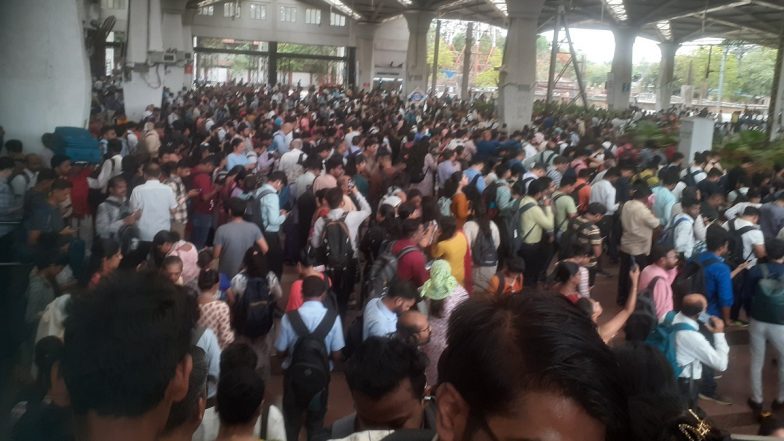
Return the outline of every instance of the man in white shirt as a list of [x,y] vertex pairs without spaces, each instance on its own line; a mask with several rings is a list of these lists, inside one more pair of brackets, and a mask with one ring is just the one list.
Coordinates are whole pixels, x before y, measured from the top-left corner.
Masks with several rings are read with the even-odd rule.
[[36,185],[38,172],[41,168],[42,164],[41,158],[35,154],[29,154],[25,156],[25,166],[23,170],[12,177],[8,182],[14,194],[18,201],[22,201],[27,191],[31,189]]
[[604,216],[610,216],[614,215],[619,205],[616,201],[616,189],[614,185],[620,177],[620,169],[613,167],[608,169],[603,178],[592,185],[591,192],[590,203],[600,203],[608,209]]
[[698,236],[700,231],[696,227],[698,221],[703,222],[700,213],[700,205],[699,201],[692,199],[684,199],[682,202],[683,213],[674,216],[671,223],[673,230],[673,244],[676,251],[686,259],[690,259],[694,253],[698,241],[704,241],[706,237],[703,230],[701,239]]
[[159,179],[161,174],[160,165],[151,162],[144,167],[144,175],[147,181],[143,184],[135,187],[130,198],[130,204],[133,211],[140,210],[141,214],[137,224],[140,232],[140,241],[151,242],[153,238],[159,231],[171,229],[171,218],[177,205],[174,193],[169,186],[161,183]]
[[759,217],[759,209],[752,206],[748,206],[739,217],[724,223],[723,227],[729,231],[740,235],[743,245],[743,250],[742,259],[748,262],[748,270],[756,265],[758,258],[766,257],[766,252],[764,242],[764,237],[758,225]]
[[302,150],[302,139],[293,139],[289,146],[290,150],[282,155],[279,162],[278,168],[286,174],[287,180],[291,184],[295,183],[299,176],[303,174],[303,165],[308,156]]
[[680,331],[675,333],[676,358],[678,365],[683,368],[678,377],[678,387],[684,400],[690,409],[696,405],[699,389],[698,384],[702,378],[703,364],[719,373],[727,370],[729,349],[724,332],[724,323],[720,318],[711,316],[704,326],[713,343],[700,330],[698,319],[707,307],[707,299],[701,294],[689,294],[683,298],[681,310],[673,319],[673,325],[682,323],[692,329]]

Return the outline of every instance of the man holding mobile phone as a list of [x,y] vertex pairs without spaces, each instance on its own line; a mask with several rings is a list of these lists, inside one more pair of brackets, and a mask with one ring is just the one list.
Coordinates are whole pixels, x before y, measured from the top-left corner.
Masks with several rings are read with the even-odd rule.
[[[673,325],[681,323],[690,329],[675,333],[676,359],[679,366],[683,367],[678,377],[678,386],[685,404],[690,408],[695,406],[698,398],[709,399],[720,404],[732,404],[727,400],[720,397],[715,391],[714,371],[722,372],[727,369],[728,363],[729,347],[724,334],[724,321],[717,317],[708,315],[706,311],[708,304],[707,299],[701,294],[689,294],[683,298],[681,310],[673,319]],[[714,386],[713,394],[709,396],[703,391],[706,382],[712,382]],[[707,321],[700,327],[700,318]],[[700,328],[704,329],[701,333]]]

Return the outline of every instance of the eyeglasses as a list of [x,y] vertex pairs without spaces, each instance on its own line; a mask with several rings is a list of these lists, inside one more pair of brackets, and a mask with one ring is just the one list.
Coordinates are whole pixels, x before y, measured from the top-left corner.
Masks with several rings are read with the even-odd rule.
[[429,325],[425,328],[417,331],[417,333],[431,333],[432,331],[431,327]]

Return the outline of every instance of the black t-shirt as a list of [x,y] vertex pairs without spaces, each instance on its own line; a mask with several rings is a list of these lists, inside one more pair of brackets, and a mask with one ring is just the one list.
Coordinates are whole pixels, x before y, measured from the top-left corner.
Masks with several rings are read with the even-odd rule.
[[32,404],[28,403],[25,412],[11,430],[10,440],[15,441],[70,441],[75,440],[73,426],[73,418],[71,410],[67,408],[60,407],[50,403],[38,403]]

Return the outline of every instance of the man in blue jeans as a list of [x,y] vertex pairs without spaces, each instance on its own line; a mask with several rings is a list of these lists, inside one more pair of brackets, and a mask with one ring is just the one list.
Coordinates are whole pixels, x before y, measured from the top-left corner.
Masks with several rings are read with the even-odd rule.
[[[706,235],[706,244],[707,250],[696,256],[694,260],[703,266],[705,296],[708,302],[707,313],[711,316],[720,317],[727,326],[730,322],[730,314],[734,299],[732,285],[732,273],[729,266],[725,263],[723,257],[729,251],[729,233],[718,225],[713,225],[708,228]],[[703,371],[699,398],[712,401],[724,405],[731,405],[731,401],[717,393],[717,384],[715,380],[713,369],[703,365]],[[713,333],[700,321],[700,332],[713,344]]]

